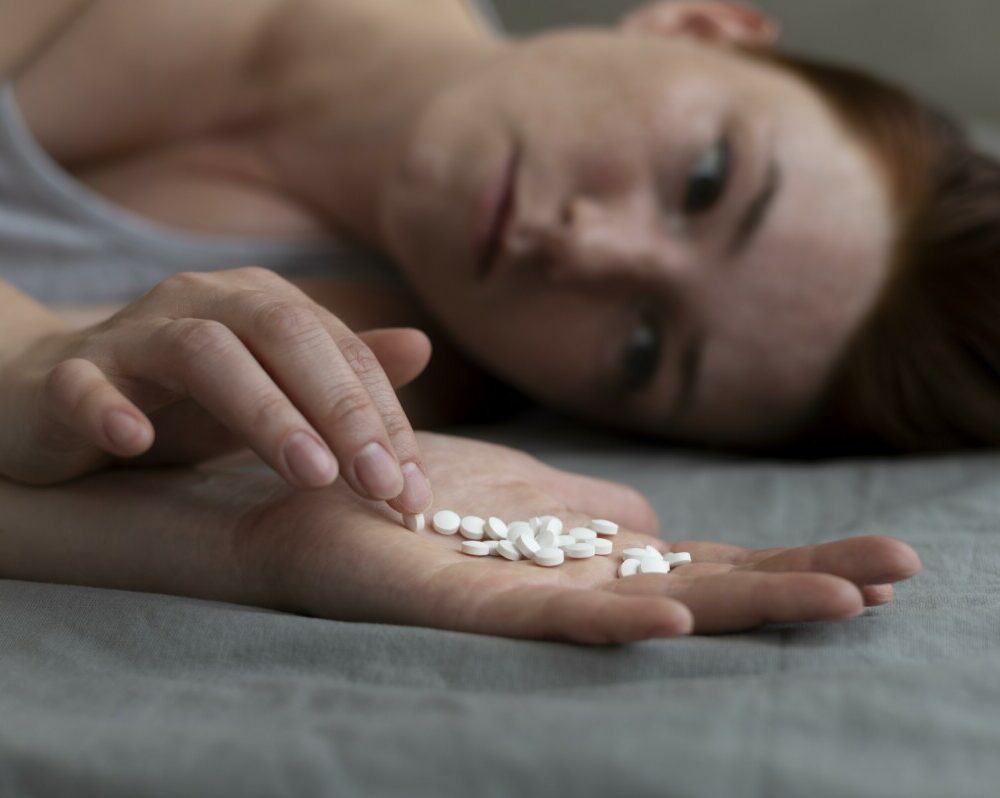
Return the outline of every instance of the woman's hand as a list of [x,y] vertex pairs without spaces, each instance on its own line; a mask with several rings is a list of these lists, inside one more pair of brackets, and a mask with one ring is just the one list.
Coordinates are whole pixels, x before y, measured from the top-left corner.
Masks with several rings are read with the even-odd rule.
[[[513,519],[551,513],[573,522],[606,515],[622,524],[612,556],[567,562],[558,568],[460,554],[458,538],[407,531],[384,504],[362,500],[340,483],[324,491],[297,492],[243,456],[193,469],[110,471],[65,485],[39,490],[0,481],[0,504],[5,508],[4,534],[0,536],[0,577],[156,592],[265,606],[331,619],[413,625],[522,638],[545,638],[599,644],[687,634],[745,630],[761,624],[847,618],[861,612],[864,605],[892,600],[891,583],[920,571],[919,559],[909,546],[888,537],[865,537],[814,546],[756,551],[697,541],[664,541],[655,537],[656,518],[646,501],[630,488],[553,469],[524,454],[503,447],[423,433],[419,439],[441,508]],[[690,550],[695,562],[665,574],[616,578],[622,548],[650,544],[662,550]]]
[[[693,541],[663,541],[654,537],[657,520],[645,500],[627,487],[555,470],[520,452],[469,440],[420,434],[421,443],[436,490],[436,508],[513,520],[546,513],[584,524],[594,517],[609,517],[623,524],[611,556],[572,561],[552,570],[524,561],[472,557],[459,553],[460,539],[426,531],[415,535],[404,528],[381,507],[356,500],[340,488],[336,499],[329,493],[291,494],[270,499],[246,515],[236,531],[235,550],[256,552],[251,561],[272,563],[269,579],[279,607],[322,617],[425,626],[513,637],[558,639],[587,643],[613,643],[685,634],[739,631],[767,623],[841,619],[858,615],[866,604],[883,604],[894,597],[889,583],[908,578],[922,569],[916,553],[904,543],[887,537],[864,537],[799,548],[749,550],[730,545]],[[621,549],[650,544],[663,551],[690,551],[694,562],[665,574],[616,578]]]
[[356,493],[367,498],[390,501],[400,512],[420,512],[432,501],[414,432],[393,390],[416,377],[428,363],[429,344],[425,336],[414,330],[384,330],[357,336],[332,314],[280,277],[263,269],[249,268],[204,274],[188,273],[170,278],[108,320],[85,330],[50,334],[3,367],[0,406],[0,475],[34,484],[59,482],[99,468],[117,458],[142,458],[143,463],[193,462],[247,445],[294,488],[316,488],[332,484],[339,472]]

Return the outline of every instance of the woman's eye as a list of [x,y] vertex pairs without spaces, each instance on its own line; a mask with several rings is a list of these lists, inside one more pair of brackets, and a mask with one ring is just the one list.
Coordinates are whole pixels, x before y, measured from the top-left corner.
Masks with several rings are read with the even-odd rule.
[[622,387],[629,392],[639,392],[651,382],[657,370],[660,359],[660,336],[656,327],[651,323],[643,321],[632,331],[622,357]]
[[729,141],[723,139],[705,152],[695,164],[689,174],[683,207],[684,213],[691,216],[705,213],[717,204],[725,190],[730,172],[731,155]]

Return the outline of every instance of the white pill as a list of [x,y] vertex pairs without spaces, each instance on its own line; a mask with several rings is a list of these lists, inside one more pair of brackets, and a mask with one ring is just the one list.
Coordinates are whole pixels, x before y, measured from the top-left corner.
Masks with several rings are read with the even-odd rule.
[[548,525],[557,535],[562,533],[563,529],[563,522],[558,517],[550,515],[539,516],[541,525]]
[[564,547],[572,545],[578,542],[576,538],[568,534],[559,535],[557,542],[559,547]]
[[657,549],[651,545],[647,545],[646,550],[650,555],[658,558],[663,559],[662,553]]
[[541,518],[536,516],[529,519],[527,523],[529,524],[533,532],[537,531],[541,524]]
[[579,527],[577,527],[570,530],[569,533],[573,538],[579,542],[588,542],[597,538],[597,533],[590,529]]
[[526,533],[533,533],[528,522],[514,522],[507,527],[507,540],[513,544],[520,536]]
[[566,556],[575,559],[581,559],[593,557],[596,553],[595,547],[590,543],[584,542],[580,542],[568,546],[564,549]]
[[455,512],[448,510],[443,510],[434,514],[432,521],[433,528],[439,533],[443,535],[453,535],[458,531],[461,521],[460,516]]
[[617,534],[619,528],[617,523],[604,519],[596,519],[591,521],[590,528],[599,534],[603,535],[612,536]]
[[522,559],[522,556],[513,543],[508,540],[503,540],[498,543],[497,548],[497,553],[508,560],[515,561]]
[[553,547],[541,548],[534,554],[533,559],[536,564],[546,567],[555,567],[563,564],[565,557],[564,553],[561,549]]
[[414,532],[422,531],[426,525],[424,516],[421,512],[417,514],[403,514],[402,519],[405,526],[410,530]]
[[548,524],[544,524],[536,534],[536,540],[542,548],[558,548],[558,542],[559,536]]
[[594,547],[596,555],[603,556],[610,555],[613,549],[613,545],[611,541],[602,538],[598,538],[588,543]]
[[492,540],[499,541],[507,538],[508,526],[504,521],[497,517],[491,517],[486,521],[485,531],[487,536]]
[[490,540],[482,542],[488,547],[490,555],[493,556],[498,556],[499,554],[498,549],[499,541]]
[[465,554],[475,556],[488,556],[490,553],[489,545],[481,541],[471,540],[464,540],[461,545],[461,551]]
[[639,560],[630,558],[623,561],[619,568],[619,577],[623,578],[631,576],[636,574],[640,564]]
[[645,557],[649,557],[649,552],[644,548],[626,548],[623,552],[624,557],[640,560]]
[[647,557],[640,560],[639,571],[644,574],[658,573],[659,574],[667,574],[670,570],[670,565],[660,558]]
[[688,552],[671,552],[663,555],[664,560],[669,563],[672,568],[691,563],[692,561],[692,555]]
[[519,552],[526,558],[532,558],[535,553],[539,551],[541,547],[531,533],[526,533],[519,536],[516,540],[514,544]]
[[460,529],[461,535],[468,540],[477,541],[481,541],[484,535],[485,520],[476,516],[467,516],[461,519]]

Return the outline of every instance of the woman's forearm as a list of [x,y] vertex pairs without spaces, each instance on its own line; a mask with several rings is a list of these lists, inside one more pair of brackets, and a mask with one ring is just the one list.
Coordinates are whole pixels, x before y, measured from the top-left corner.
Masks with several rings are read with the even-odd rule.
[[242,534],[251,507],[260,507],[269,487],[281,485],[268,475],[189,469],[135,471],[112,471],[56,487],[30,488],[0,480],[0,578],[47,582],[162,593],[261,606],[274,606],[269,564],[257,553],[262,548]]

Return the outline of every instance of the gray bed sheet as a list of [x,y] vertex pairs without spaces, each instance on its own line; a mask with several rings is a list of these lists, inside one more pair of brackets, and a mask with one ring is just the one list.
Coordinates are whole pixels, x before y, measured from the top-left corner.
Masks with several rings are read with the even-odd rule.
[[809,464],[743,460],[642,447],[537,422],[476,432],[531,450],[552,464],[633,484],[651,498],[661,515],[664,537],[703,537],[756,546],[802,544],[855,534],[894,534],[917,547],[927,571],[898,588],[898,601],[851,621],[777,626],[750,633],[595,649],[392,626],[332,622],[242,606],[159,595],[0,580],[0,795],[7,796],[650,796],[994,796],[1000,787],[1000,456],[976,455],[890,461],[864,460]]

